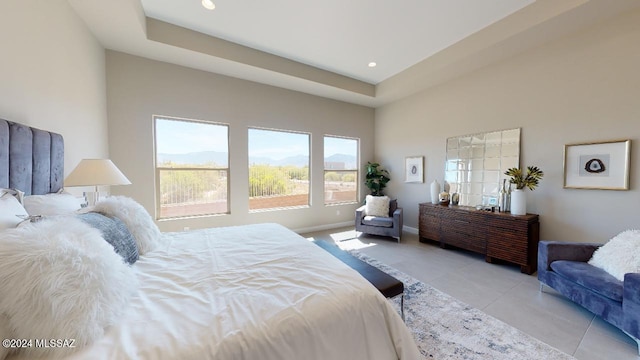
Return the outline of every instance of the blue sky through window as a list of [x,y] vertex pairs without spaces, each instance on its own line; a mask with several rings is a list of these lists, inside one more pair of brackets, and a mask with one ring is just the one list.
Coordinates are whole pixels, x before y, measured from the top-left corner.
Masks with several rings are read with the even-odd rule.
[[343,154],[348,155],[357,156],[358,150],[358,141],[354,139],[340,138],[339,137],[325,136],[324,141],[324,158],[327,158],[333,155],[339,154]]
[[309,134],[259,129],[249,129],[249,157],[261,157],[279,160],[294,156],[309,156]]
[[[227,125],[221,125],[173,119],[156,118],[156,153],[161,154],[185,154],[212,151],[227,153],[228,149],[228,129]],[[298,156],[309,157],[310,141],[310,134],[302,133],[261,129],[248,129],[249,153],[250,157],[259,158],[267,158],[278,160]],[[324,136],[324,158],[337,154],[343,154],[357,156],[358,150],[358,141],[354,139],[343,138],[330,136]]]
[[183,154],[209,151],[228,152],[228,126],[212,126],[212,124],[156,118],[156,149],[157,153],[173,154]]

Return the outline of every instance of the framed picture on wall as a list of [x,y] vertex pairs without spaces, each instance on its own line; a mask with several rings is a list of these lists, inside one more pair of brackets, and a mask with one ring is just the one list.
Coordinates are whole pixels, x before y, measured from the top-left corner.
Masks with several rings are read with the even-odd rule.
[[423,156],[412,156],[410,157],[406,157],[405,162],[405,182],[412,183],[424,183],[423,164]]
[[564,188],[585,189],[620,190],[629,190],[629,182],[630,152],[631,140],[619,140],[613,141],[573,144],[565,145],[564,152]]

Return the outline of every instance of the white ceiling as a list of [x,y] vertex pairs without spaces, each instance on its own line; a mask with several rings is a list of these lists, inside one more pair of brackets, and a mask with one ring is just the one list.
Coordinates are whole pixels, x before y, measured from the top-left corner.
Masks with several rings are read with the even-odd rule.
[[[378,107],[453,79],[596,23],[621,12],[640,8],[640,0],[355,0],[326,0],[318,2],[298,0],[215,0],[216,10],[206,11],[197,0],[66,0],[105,48],[151,59],[365,106]],[[372,69],[366,66],[372,60],[379,65]]]
[[[143,9],[147,16],[309,65],[370,83],[376,84],[400,72],[485,27],[534,2],[530,0],[347,0],[304,1],[298,0],[213,0],[217,7],[212,11],[205,9],[199,0],[142,0]],[[372,60],[378,64],[374,69],[367,66]]]

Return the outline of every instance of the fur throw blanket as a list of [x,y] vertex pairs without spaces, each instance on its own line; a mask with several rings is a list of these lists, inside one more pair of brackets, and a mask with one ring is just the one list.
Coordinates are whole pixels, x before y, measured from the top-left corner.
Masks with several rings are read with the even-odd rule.
[[0,291],[0,319],[5,316],[4,333],[11,333],[7,338],[20,339],[74,339],[74,348],[38,347],[34,346],[20,349],[21,354],[31,357],[62,357],[102,337],[106,328],[118,321],[137,289],[135,270],[126,263],[102,237],[100,232],[74,216],[50,218],[15,229],[0,232]]

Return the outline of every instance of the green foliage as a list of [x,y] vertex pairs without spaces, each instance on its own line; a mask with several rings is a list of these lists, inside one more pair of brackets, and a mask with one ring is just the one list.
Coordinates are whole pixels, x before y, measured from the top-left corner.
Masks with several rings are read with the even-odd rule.
[[249,169],[249,179],[250,197],[276,195],[282,195],[287,193],[287,181],[289,180],[285,172],[281,171],[278,167],[274,167],[267,165],[252,165]]
[[179,202],[191,202],[201,200],[204,196],[206,192],[210,192],[218,190],[226,191],[226,189],[218,189],[221,183],[226,184],[226,182],[221,180],[220,171],[184,170],[162,170],[160,172],[161,204],[172,203],[174,199],[179,199]]
[[309,170],[308,166],[301,167],[295,166],[286,166],[282,167],[271,167],[287,174],[289,174],[290,179],[295,180],[308,180],[309,178]]
[[380,164],[368,162],[367,165],[367,171],[365,179],[365,185],[371,190],[371,195],[376,196],[383,196],[383,190],[387,184],[390,180],[388,171],[380,168]]
[[356,182],[357,173],[354,171],[352,171],[352,172],[344,174],[342,174],[342,181],[347,182]]
[[[227,193],[227,184],[226,171],[206,171],[207,168],[215,167],[215,164],[198,165],[190,164],[176,164],[168,161],[158,165],[161,169],[159,173],[160,179],[161,203],[166,204],[192,202],[200,201],[204,198],[213,196],[220,192]],[[306,186],[308,192],[309,166],[272,166],[264,165],[251,165],[249,169],[249,197],[266,196],[278,196],[295,194]]]
[[198,164],[189,164],[175,163],[169,160],[164,162],[159,164],[158,163],[158,167],[167,168],[174,168],[178,169],[183,168],[200,168],[207,169],[216,168],[220,168],[223,166],[220,166],[214,162],[209,162]]
[[523,189],[526,185],[530,190],[534,190],[538,185],[544,174],[538,167],[532,166],[527,167],[527,172],[525,176],[521,168],[509,168],[504,174],[511,177],[509,181],[511,184],[515,184],[517,189]]
[[356,176],[355,171],[342,172],[328,171],[329,172],[325,172],[325,181],[340,182],[346,183],[355,182],[356,180]]
[[325,175],[325,181],[342,181],[342,175],[336,172],[326,172]]
[[356,180],[356,174],[353,172],[349,173],[346,173],[342,175],[342,177],[341,181],[346,182],[355,182]]

